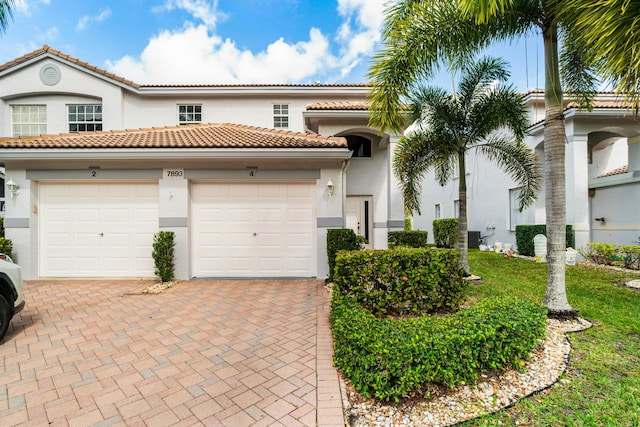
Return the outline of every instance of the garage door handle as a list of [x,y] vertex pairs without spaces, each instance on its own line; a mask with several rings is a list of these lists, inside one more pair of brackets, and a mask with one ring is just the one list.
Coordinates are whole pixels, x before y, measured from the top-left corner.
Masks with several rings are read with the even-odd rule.
[[254,231],[253,236],[257,236],[257,232],[256,234]]
[[99,236],[102,236],[100,237],[104,236],[104,233],[99,233]]

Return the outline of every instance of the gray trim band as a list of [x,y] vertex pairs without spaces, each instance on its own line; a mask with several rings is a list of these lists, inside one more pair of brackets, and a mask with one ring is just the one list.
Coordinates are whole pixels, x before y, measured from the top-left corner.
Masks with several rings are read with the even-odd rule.
[[93,169],[70,170],[26,170],[26,178],[30,180],[123,180],[158,180],[162,178],[163,173],[162,169],[136,170],[132,169],[116,170],[105,170],[97,168]]
[[188,218],[184,217],[159,217],[159,228],[180,227],[188,227]]
[[404,220],[390,220],[386,222],[386,227],[391,228],[404,228],[405,225]]
[[185,178],[193,180],[204,179],[239,180],[316,180],[321,178],[320,171],[316,169],[308,170],[267,170],[246,168],[242,169],[226,170],[222,169],[202,170],[185,170]]
[[343,228],[344,226],[344,221],[342,217],[318,217],[317,220],[317,227],[322,228],[328,228],[332,227]]
[[7,228],[29,228],[30,226],[30,219],[28,218],[4,218],[4,227]]

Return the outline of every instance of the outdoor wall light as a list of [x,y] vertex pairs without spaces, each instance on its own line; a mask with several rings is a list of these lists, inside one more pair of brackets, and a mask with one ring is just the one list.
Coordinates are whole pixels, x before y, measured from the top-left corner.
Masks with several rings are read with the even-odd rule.
[[332,181],[330,180],[326,183],[327,192],[330,198],[333,194],[334,190],[334,185]]
[[6,182],[6,187],[8,191],[11,195],[11,199],[15,199],[14,198],[18,193],[19,195],[19,187],[17,183],[11,179],[10,180]]

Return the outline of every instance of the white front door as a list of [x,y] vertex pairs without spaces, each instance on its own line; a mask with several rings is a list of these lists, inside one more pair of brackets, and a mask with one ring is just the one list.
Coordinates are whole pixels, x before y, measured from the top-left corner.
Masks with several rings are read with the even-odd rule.
[[152,257],[153,234],[159,230],[158,213],[158,183],[41,183],[39,187],[39,276],[44,277],[154,277],[154,263]]
[[192,275],[196,277],[316,277],[316,241],[315,184],[311,183],[208,183],[202,182],[191,185]]
[[347,196],[346,201],[346,227],[353,229],[356,234],[365,238],[366,240],[365,249],[373,249],[373,223],[372,200],[372,196]]

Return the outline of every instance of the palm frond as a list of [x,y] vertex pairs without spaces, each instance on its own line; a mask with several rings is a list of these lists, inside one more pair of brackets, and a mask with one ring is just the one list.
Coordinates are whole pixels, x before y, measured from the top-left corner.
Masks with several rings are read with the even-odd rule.
[[522,210],[533,203],[536,198],[536,193],[540,190],[542,179],[537,163],[535,154],[524,143],[514,143],[512,139],[504,136],[494,135],[488,139],[485,143],[477,145],[476,149],[490,160],[496,163],[522,188],[519,200],[519,209]]
[[594,66],[597,73],[607,81],[613,84],[617,92],[627,98],[637,112],[640,105],[640,30],[640,2],[627,0],[580,0],[578,8],[573,2],[557,2],[556,6],[558,15],[570,25],[573,35],[589,52],[588,60],[590,65]]
[[584,43],[576,36],[575,31],[569,27],[565,27],[562,33],[562,47],[560,57],[560,69],[565,89],[565,93],[578,103],[580,108],[590,110],[592,109],[593,101],[597,93],[597,88],[599,79],[595,72],[596,65],[599,61],[594,58],[592,53]]
[[15,0],[0,0],[0,34],[5,32],[9,23],[12,18],[12,14],[15,7]]
[[394,174],[399,180],[405,203],[407,209],[420,213],[420,199],[422,183],[426,173],[434,167],[437,175],[442,173],[447,177],[446,167],[452,164],[450,160],[450,151],[433,132],[427,130],[413,132],[401,139],[396,146],[392,163],[392,167]]
[[516,140],[521,141],[528,131],[529,121],[524,101],[521,95],[517,93],[512,85],[500,85],[490,91],[487,91],[472,104],[469,114],[469,127],[473,130],[473,134],[469,137],[475,140],[480,140],[485,138],[499,129],[504,128],[512,132]]

